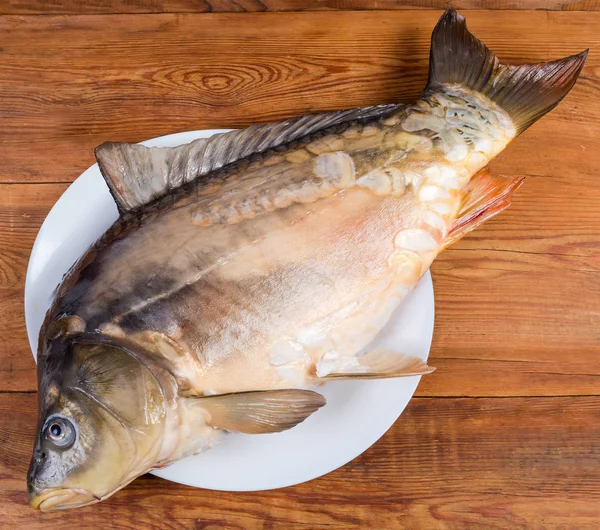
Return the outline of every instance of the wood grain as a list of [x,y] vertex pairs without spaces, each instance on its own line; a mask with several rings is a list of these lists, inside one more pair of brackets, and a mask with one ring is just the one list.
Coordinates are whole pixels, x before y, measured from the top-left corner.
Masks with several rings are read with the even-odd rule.
[[[430,34],[439,13],[423,10],[406,15],[384,12],[176,15],[136,15],[134,25],[130,16],[1,17],[0,122],[0,182],[70,182],[93,162],[93,148],[106,140],[138,141],[168,133],[204,128],[236,127],[318,111],[380,103],[411,101],[419,96],[426,81]],[[596,134],[600,108],[590,103],[598,98],[600,55],[591,53],[579,83],[565,101],[543,121],[535,126],[500,158],[499,169],[543,176],[547,167],[561,167],[565,176],[594,175],[597,169],[589,153],[600,152],[600,135]],[[588,48],[600,48],[600,13],[524,12],[516,15],[504,12],[474,12],[469,15],[469,26],[506,62],[524,63],[561,57]],[[572,153],[570,164],[562,163],[566,154]],[[550,134],[568,127],[564,134]]]
[[27,394],[0,395],[0,443],[4,450],[0,453],[1,501],[6,527],[48,530],[73,525],[79,529],[95,528],[202,529],[243,529],[298,528],[322,529],[379,528],[392,529],[409,528],[478,529],[557,528],[596,529],[600,514],[600,477],[598,461],[600,450],[600,397],[467,399],[414,398],[401,418],[379,442],[348,465],[320,479],[286,489],[251,493],[210,492],[171,483],[146,475],[100,505],[64,513],[42,515],[27,507],[24,480],[35,422],[35,396]]
[[[503,60],[521,63],[559,57],[591,47],[591,53],[578,85],[559,107],[520,138],[492,163],[494,171],[528,177],[509,210],[441,255],[432,267],[436,300],[436,326],[430,361],[439,370],[423,379],[406,412],[380,442],[344,468],[310,483],[277,491],[240,494],[195,490],[146,475],[102,505],[44,517],[25,506],[25,478],[35,423],[35,367],[28,346],[23,313],[23,287],[30,249],[44,217],[72,180],[93,163],[93,147],[106,140],[137,141],[177,131],[217,127],[239,127],[307,112],[415,99],[426,79],[429,35],[439,13],[431,11],[114,15],[100,13],[220,10],[284,10],[403,7],[400,2],[350,0],[310,3],[287,0],[202,2],[190,0],[11,1],[0,6],[0,38],[0,430],[0,528],[251,529],[305,528],[510,529],[597,529],[600,521],[600,235],[600,184],[599,13],[518,11],[469,12],[469,25]],[[597,9],[597,0],[579,3],[533,0],[460,0],[459,7]],[[43,13],[90,13],[83,16],[19,16]],[[413,0],[420,7],[441,7],[436,0]]]
[[[430,362],[439,369],[422,380],[417,396],[466,396],[579,395],[600,394],[600,365],[598,361],[600,318],[600,237],[596,229],[600,216],[600,179],[583,175],[578,180],[550,174],[545,176],[530,176],[513,201],[512,207],[439,257],[432,268],[436,300],[436,324]],[[8,363],[0,363],[0,389],[15,391],[32,391],[36,389],[35,369],[26,337],[22,304],[22,292],[29,250],[47,212],[66,188],[65,184],[0,185],[0,248],[7,249],[0,254],[0,334],[4,339]]]
[[24,318],[23,295],[27,265],[31,249],[39,228],[50,209],[66,188],[66,184],[48,185],[0,185],[0,334],[3,344],[0,350],[0,391],[25,390],[36,390],[36,373],[28,344]]
[[[426,75],[427,37],[435,19],[430,13],[417,12],[408,19],[380,13],[367,14],[373,29],[364,29],[364,16],[356,13],[289,15],[249,15],[255,24],[240,24],[238,15],[184,16],[140,16],[134,29],[124,16],[108,17],[111,23],[97,23],[102,17],[4,19],[9,67],[0,71],[0,86],[4,89],[0,151],[0,181],[37,183],[30,186],[7,184],[0,189],[2,247],[8,249],[0,261],[1,327],[11,362],[0,365],[0,389],[34,391],[35,373],[24,331],[21,295],[29,248],[46,213],[65,188],[64,184],[38,184],[50,181],[71,181],[93,162],[93,147],[107,139],[136,141],[169,132],[206,127],[232,127],[301,113],[306,109],[323,110],[417,97]],[[595,153],[600,152],[600,107],[596,103],[600,62],[592,52],[579,84],[559,107],[519,138],[492,165],[496,172],[525,175],[529,177],[510,210],[441,256],[434,266],[437,320],[431,361],[439,370],[423,381],[418,395],[512,395],[599,394],[600,384],[596,332],[600,323],[600,299],[598,295],[600,190]],[[563,56],[588,46],[600,46],[600,15],[526,13],[520,15],[472,13],[468,23],[504,57],[517,62]],[[296,30],[293,46],[270,21],[274,16]],[[328,16],[335,16],[337,31],[313,30]],[[516,34],[527,24],[534,28],[526,42],[517,43]],[[64,66],[44,73],[43,63],[49,60]],[[356,44],[356,37],[369,44],[367,56]],[[211,41],[215,56],[199,53]],[[31,53],[27,40],[42,52]],[[261,32],[268,32],[270,38],[257,40]]]
[[529,10],[536,9],[551,10],[600,11],[600,0],[408,0],[82,0],[9,0],[0,5],[0,14],[103,14],[126,13],[136,14],[153,13],[248,12],[262,12],[344,10],[386,10],[409,9],[445,9],[449,7],[464,10],[479,9],[502,10]]

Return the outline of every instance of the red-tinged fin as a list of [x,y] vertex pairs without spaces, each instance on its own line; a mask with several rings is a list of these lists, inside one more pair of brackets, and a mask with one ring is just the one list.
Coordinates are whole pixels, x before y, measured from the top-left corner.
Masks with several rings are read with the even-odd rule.
[[507,177],[493,174],[485,169],[474,176],[467,186],[459,214],[447,236],[443,247],[444,249],[458,241],[468,233],[510,206],[510,198],[524,182],[525,178],[521,176],[517,177]]
[[519,134],[558,104],[574,85],[584,64],[588,50],[572,56],[550,62],[528,65],[502,65],[489,49],[468,31],[465,18],[450,8],[443,14],[433,32],[431,42],[429,79],[426,92],[444,91],[464,87],[485,95],[509,114],[514,123]]

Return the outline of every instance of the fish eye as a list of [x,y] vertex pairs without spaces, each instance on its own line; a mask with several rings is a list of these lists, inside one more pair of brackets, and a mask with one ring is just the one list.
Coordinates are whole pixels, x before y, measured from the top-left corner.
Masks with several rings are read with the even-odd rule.
[[64,448],[71,445],[75,439],[75,429],[72,423],[68,419],[60,417],[54,417],[49,419],[45,428],[45,438],[58,447]]

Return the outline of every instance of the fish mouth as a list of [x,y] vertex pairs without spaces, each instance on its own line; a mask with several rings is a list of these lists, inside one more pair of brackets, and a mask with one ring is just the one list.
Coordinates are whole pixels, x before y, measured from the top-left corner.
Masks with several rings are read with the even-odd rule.
[[39,492],[41,493],[34,493],[29,496],[29,502],[32,507],[43,512],[50,512],[80,507],[99,502],[101,498],[86,490],[70,488],[60,488]]

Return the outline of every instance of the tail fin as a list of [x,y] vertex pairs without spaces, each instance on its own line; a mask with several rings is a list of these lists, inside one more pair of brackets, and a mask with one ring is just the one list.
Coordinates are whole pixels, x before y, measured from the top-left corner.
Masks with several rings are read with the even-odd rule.
[[467,88],[485,95],[509,114],[513,121],[519,134],[558,104],[574,85],[584,64],[588,51],[552,62],[517,66],[500,64],[495,55],[480,41],[468,31],[464,17],[451,9],[443,14],[433,32],[431,42],[429,79],[426,92],[438,91],[453,85]]

